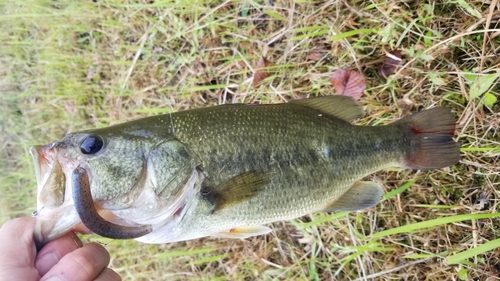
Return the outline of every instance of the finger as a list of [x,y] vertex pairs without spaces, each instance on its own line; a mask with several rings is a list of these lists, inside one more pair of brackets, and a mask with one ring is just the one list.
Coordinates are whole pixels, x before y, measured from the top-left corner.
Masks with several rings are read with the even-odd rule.
[[120,276],[110,268],[105,268],[97,277],[94,281],[120,281],[122,280]]
[[[9,274],[16,274],[11,276],[19,276],[23,280],[35,280],[39,278],[38,271],[33,267],[36,254],[36,249],[33,238],[33,234],[35,219],[33,218],[19,218],[6,222],[0,229],[0,271],[2,275],[9,276]],[[23,274],[22,278],[18,274]]]
[[69,233],[49,243],[42,248],[38,254],[35,262],[35,266],[41,276],[45,275],[48,271],[60,261],[62,257],[75,250],[82,247],[83,245],[80,239],[73,233]]
[[[35,220],[34,218],[19,218],[7,222],[0,228],[0,248],[3,252],[2,256],[5,260],[0,261],[1,265],[15,264],[16,265],[33,265],[36,254],[36,250],[34,247],[33,236],[33,232]],[[18,255],[20,252],[29,254]]]
[[44,281],[52,277],[60,278],[57,280],[66,281],[89,281],[94,280],[109,263],[110,259],[109,253],[101,245],[94,243],[90,243],[62,257],[60,261],[45,274],[40,281]]

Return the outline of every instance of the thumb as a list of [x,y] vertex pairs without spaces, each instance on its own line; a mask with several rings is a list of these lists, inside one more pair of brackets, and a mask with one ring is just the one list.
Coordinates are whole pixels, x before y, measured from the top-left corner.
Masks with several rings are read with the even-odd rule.
[[0,280],[4,277],[9,277],[9,280],[38,280],[40,277],[37,270],[34,267],[34,263],[36,255],[36,249],[33,237],[35,218],[18,218],[7,222],[0,228]]

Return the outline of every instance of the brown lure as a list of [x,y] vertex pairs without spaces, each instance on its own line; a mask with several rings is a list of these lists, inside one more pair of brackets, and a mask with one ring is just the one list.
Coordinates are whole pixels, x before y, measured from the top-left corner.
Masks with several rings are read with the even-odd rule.
[[130,226],[125,226],[116,224],[106,220],[100,216],[95,207],[92,197],[88,174],[86,170],[79,166],[73,171],[71,179],[73,183],[73,199],[76,210],[83,224],[91,231],[101,236],[114,239],[134,239],[146,235],[152,231],[152,225]]

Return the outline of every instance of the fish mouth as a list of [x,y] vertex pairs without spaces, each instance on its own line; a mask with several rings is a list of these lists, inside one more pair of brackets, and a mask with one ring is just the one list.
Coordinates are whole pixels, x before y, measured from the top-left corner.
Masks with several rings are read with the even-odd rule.
[[52,143],[44,146],[36,146],[29,148],[34,162],[37,185],[37,210],[33,213],[36,218],[34,234],[35,242],[39,248],[51,241],[65,234],[75,227],[81,222],[71,199],[71,193],[66,191],[71,187],[66,179],[68,175],[58,159],[58,153],[56,143]]
[[30,148],[30,152],[33,158],[35,169],[37,184],[37,206],[57,207],[62,205],[64,201],[65,191],[65,184],[66,180],[65,175],[59,162],[56,161],[57,153],[54,144],[43,146],[35,146]]
[[[75,172],[78,170],[85,171],[86,180],[88,184],[90,174],[87,170],[78,165],[77,161],[70,161],[59,155],[57,142],[48,145],[31,147],[30,150],[34,163],[37,182],[37,209],[33,214],[36,218],[34,233],[35,244],[39,250],[48,243],[62,236],[71,231],[83,233],[90,233],[95,232],[95,229],[89,229],[82,221],[82,216],[87,217],[86,213],[93,213],[97,222],[105,222],[112,226],[112,221],[123,221],[110,211],[96,207],[92,199],[89,186],[88,189],[90,200],[84,201],[80,196],[74,197],[73,191],[75,190]],[[84,206],[79,209],[76,206]]]

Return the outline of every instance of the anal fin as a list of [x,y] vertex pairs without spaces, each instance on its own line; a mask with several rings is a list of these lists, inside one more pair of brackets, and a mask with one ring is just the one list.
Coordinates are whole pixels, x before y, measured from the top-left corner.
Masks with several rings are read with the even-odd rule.
[[250,227],[242,227],[234,228],[228,231],[215,234],[214,237],[227,238],[246,238],[259,235],[263,235],[268,233],[272,231],[269,227],[265,226],[254,226]]
[[350,188],[340,197],[323,208],[322,211],[328,212],[347,211],[356,211],[369,208],[379,203],[382,198],[384,192],[382,187],[378,184],[374,182],[364,181],[358,181]]

